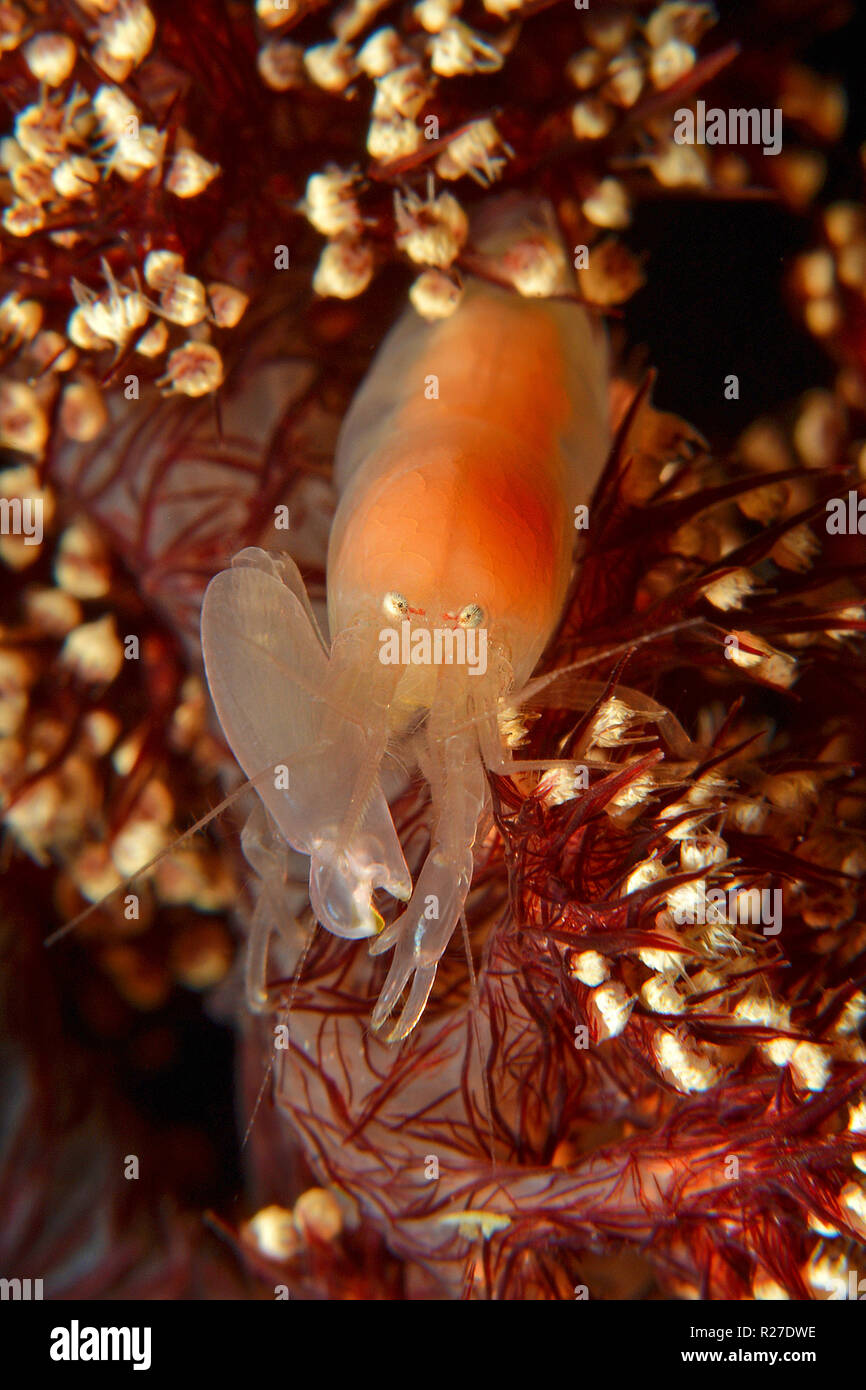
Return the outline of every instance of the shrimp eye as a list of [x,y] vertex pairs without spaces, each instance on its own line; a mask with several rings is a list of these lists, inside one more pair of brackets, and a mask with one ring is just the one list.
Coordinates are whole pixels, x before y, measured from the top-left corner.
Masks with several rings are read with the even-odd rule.
[[384,596],[383,605],[383,609],[390,617],[404,617],[409,611],[408,600],[401,594],[397,592],[390,592]]
[[462,608],[458,616],[458,621],[461,626],[468,628],[479,628],[484,621],[484,611],[478,604],[468,604]]

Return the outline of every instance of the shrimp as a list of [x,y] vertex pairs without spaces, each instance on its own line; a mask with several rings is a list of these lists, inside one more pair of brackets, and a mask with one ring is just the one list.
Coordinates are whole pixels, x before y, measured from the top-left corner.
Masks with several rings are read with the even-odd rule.
[[[319,629],[299,571],[289,557],[247,548],[207,587],[201,621],[203,654],[212,698],[227,741],[258,792],[282,840],[309,859],[309,898],[315,918],[332,933],[350,939],[371,938],[370,954],[395,952],[371,1022],[380,1031],[408,992],[388,1041],[407,1038],[425,1009],[443,953],[462,915],[472,879],[474,850],[490,810],[486,771],[549,766],[512,763],[506,731],[510,700],[524,687],[560,619],[572,572],[577,508],[588,503],[610,447],[607,346],[604,331],[575,299],[563,269],[562,298],[530,299],[483,278],[470,278],[454,315],[430,324],[409,309],[387,336],[348,412],[337,444],[334,472],[339,501],[330,536],[327,569],[328,642]],[[430,788],[430,845],[413,883],[386,798],[382,775],[394,765],[425,778]],[[406,907],[387,927],[373,900],[380,889]]]

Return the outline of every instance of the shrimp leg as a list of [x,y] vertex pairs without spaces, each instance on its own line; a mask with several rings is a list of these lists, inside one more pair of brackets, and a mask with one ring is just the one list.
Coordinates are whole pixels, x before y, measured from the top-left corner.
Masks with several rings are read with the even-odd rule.
[[396,947],[390,970],[372,1015],[373,1028],[380,1029],[392,1013],[403,990],[411,979],[410,991],[401,1015],[387,1040],[392,1043],[406,1038],[421,1017],[435,980],[438,963],[460,919],[470,887],[473,870],[473,847],[479,822],[487,802],[488,788],[473,730],[429,739],[419,761],[431,788],[434,823],[430,850],[419,874],[406,913],[386,928],[370,947],[371,955]]
[[257,800],[241,834],[241,845],[244,856],[255,872],[257,880],[255,904],[249,928],[245,967],[245,992],[248,1005],[252,1012],[269,1012],[274,1008],[275,1002],[267,986],[267,975],[270,943],[275,930],[285,945],[289,959],[289,968],[293,968],[304,947],[304,933],[295,915],[295,904],[292,900],[293,888],[289,886],[291,850],[277,830],[261,801]]

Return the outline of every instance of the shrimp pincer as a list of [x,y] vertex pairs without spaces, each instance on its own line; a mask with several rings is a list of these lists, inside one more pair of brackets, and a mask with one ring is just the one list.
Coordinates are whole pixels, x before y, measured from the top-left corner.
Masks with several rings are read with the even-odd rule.
[[[298,570],[289,558],[248,549],[210,583],[202,609],[202,641],[208,681],[224,734],[286,842],[310,857],[310,903],[319,922],[341,937],[372,937],[371,953],[395,952],[371,1021],[381,1029],[409,989],[390,1040],[407,1037],[423,1013],[441,957],[461,916],[472,879],[474,845],[488,805],[487,770],[513,769],[503,732],[505,711],[528,679],[559,620],[572,572],[576,508],[588,502],[609,449],[606,343],[602,332],[574,299],[530,299],[480,280],[470,280],[454,316],[431,325],[409,310],[385,340],[345,419],[337,448],[334,476],[340,497],[329,544],[327,581],[330,646],[320,634]],[[413,884],[382,786],[381,775],[386,758],[425,777],[431,790],[430,846]],[[379,888],[407,906],[386,928],[372,898]]]

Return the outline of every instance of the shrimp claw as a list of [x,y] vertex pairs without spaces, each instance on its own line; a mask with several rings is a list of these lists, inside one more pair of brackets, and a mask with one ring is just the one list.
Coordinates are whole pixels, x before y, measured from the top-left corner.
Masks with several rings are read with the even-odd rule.
[[262,551],[246,550],[210,582],[202,608],[203,651],[209,685],[223,731],[242,768],[255,780],[258,793],[289,845],[310,856],[310,899],[318,919],[335,935],[355,939],[377,934],[383,921],[370,900],[376,887],[406,901],[411,893],[411,879],[378,777],[386,739],[387,708],[379,708],[368,698],[362,706],[346,676],[339,643],[328,660],[308,604],[302,602],[303,582],[292,561],[282,555],[277,564]]

